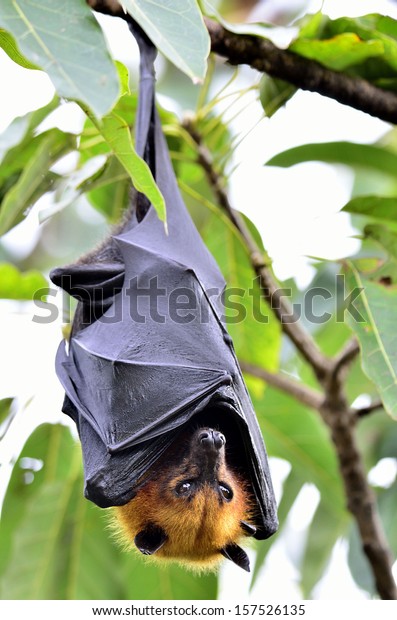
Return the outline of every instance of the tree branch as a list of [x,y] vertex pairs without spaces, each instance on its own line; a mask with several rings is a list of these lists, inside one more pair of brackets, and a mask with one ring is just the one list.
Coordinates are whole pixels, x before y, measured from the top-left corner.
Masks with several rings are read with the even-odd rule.
[[356,338],[352,338],[336,357],[334,359],[334,366],[332,370],[333,375],[338,375],[348,368],[360,352],[360,348]]
[[118,0],[86,0],[87,4],[93,9],[101,13],[117,17],[126,18],[126,14],[122,8]]
[[240,366],[243,372],[263,380],[268,384],[277,389],[293,397],[304,405],[314,409],[319,410],[323,402],[323,395],[319,392],[313,390],[304,384],[292,379],[286,375],[281,373],[273,373],[249,363],[244,362],[240,362]]
[[270,41],[256,36],[236,34],[227,31],[221,24],[206,18],[205,22],[211,38],[211,50],[224,58],[232,65],[246,64],[259,71],[274,77],[282,79],[304,90],[316,92],[391,123],[397,123],[397,96],[394,92],[383,90],[360,78],[326,68],[315,61],[278,48]]
[[341,390],[343,390],[343,386],[346,375],[352,363],[359,353],[360,349],[359,344],[354,336],[341,351],[334,357],[327,380],[327,392],[329,396],[333,394],[338,395]]
[[363,550],[370,564],[374,578],[377,591],[383,600],[397,600],[397,590],[392,571],[392,557],[379,515],[374,494],[368,483],[366,474],[356,440],[354,430],[354,419],[342,395],[340,393],[338,403],[335,397],[331,400],[326,399],[320,410],[323,419],[331,430],[331,435],[337,454],[348,507],[356,521],[360,534]]

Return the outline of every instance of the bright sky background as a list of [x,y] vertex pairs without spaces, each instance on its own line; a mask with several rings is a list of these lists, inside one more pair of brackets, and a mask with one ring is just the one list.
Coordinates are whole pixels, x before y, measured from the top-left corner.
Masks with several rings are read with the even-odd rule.
[[[296,276],[302,285],[308,282],[312,272],[307,255],[337,258],[357,250],[357,243],[348,216],[338,212],[349,197],[352,179],[348,172],[341,174],[329,166],[308,163],[286,170],[263,167],[264,162],[274,154],[292,146],[312,141],[345,140],[372,142],[388,130],[387,124],[325,98],[309,93],[300,93],[271,119],[263,121],[242,144],[236,157],[240,163],[231,181],[231,195],[234,206],[248,214],[256,224],[273,259],[276,272],[280,278]],[[31,322],[32,307],[0,302],[0,338],[2,353],[0,360],[0,398],[18,394],[21,406],[27,405],[24,414],[27,429],[30,421],[43,418],[58,420],[63,393],[53,370],[55,352],[61,336],[60,323],[42,326]],[[260,583],[261,595],[271,594],[273,599],[291,600],[299,597],[296,570],[287,555],[288,541],[298,538],[310,519],[318,500],[318,493],[313,487],[306,487],[290,516],[287,536],[273,548],[268,566]],[[2,93],[0,99],[0,132],[16,117],[47,103],[53,95],[53,88],[45,73],[20,69],[0,50],[0,74],[2,78]],[[317,590],[320,598],[359,598],[363,596],[354,585],[345,565],[346,549],[341,545],[336,549],[329,576]],[[323,9],[333,17],[378,12],[397,17],[397,3],[384,0],[325,0]],[[23,253],[30,246],[38,231],[37,212],[32,212],[28,219],[7,236],[6,243]],[[115,56],[125,62],[132,48],[131,38],[116,20],[105,20],[110,46]],[[222,598],[236,598],[236,582],[241,596],[248,595],[248,581],[242,573],[229,566],[223,579]],[[275,460],[272,465],[277,488],[287,473],[286,464]],[[252,109],[240,120],[248,128],[252,126]],[[74,126],[79,115],[72,111],[67,122]],[[5,480],[3,467],[0,471],[0,499]],[[321,7],[322,2],[313,0],[311,7],[313,12]],[[3,446],[0,450],[0,460],[9,458]],[[280,0],[278,4],[291,6],[293,0]]]

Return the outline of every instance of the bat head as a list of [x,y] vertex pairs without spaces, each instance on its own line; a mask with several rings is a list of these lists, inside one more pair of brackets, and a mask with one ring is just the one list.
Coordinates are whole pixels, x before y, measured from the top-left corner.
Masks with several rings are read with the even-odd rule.
[[228,466],[226,459],[226,438],[221,432],[209,427],[201,427],[192,431],[185,432],[177,438],[171,447],[156,464],[155,470],[142,485],[133,499],[126,504],[115,508],[117,521],[124,537],[142,553],[160,559],[176,560],[197,569],[212,569],[224,556],[245,570],[249,571],[248,554],[237,544],[244,536],[256,534],[256,527],[250,524],[253,508],[253,504],[247,485],[239,474]]

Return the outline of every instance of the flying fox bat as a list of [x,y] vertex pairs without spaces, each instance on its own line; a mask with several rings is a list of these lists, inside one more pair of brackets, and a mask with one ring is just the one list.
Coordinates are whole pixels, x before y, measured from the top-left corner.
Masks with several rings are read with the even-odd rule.
[[136,149],[148,164],[165,199],[167,209],[168,233],[145,197],[137,192],[128,216],[116,233],[108,238],[101,247],[72,265],[54,270],[51,275],[53,281],[79,300],[69,342],[60,343],[56,360],[56,371],[66,392],[63,409],[76,423],[81,441],[85,475],[85,496],[101,507],[116,506],[117,519],[124,534],[142,553],[207,566],[225,556],[248,571],[249,559],[237,543],[244,534],[265,540],[277,530],[276,507],[264,443],[230,338],[222,319],[222,298],[225,282],[216,263],[202,241],[182,201],[155,106],[153,65],[157,50],[134,23],[131,27],[140,47],[140,93],[136,127]]

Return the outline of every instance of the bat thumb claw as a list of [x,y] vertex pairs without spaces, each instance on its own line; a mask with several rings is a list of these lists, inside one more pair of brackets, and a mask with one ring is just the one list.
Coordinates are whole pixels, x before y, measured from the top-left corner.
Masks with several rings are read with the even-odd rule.
[[147,555],[151,555],[158,551],[165,543],[167,539],[167,537],[163,529],[159,527],[152,524],[149,524],[135,536],[134,541],[135,545],[142,554]]
[[220,552],[224,557],[230,560],[238,566],[250,573],[250,564],[249,559],[245,551],[235,543],[231,543],[224,547]]

